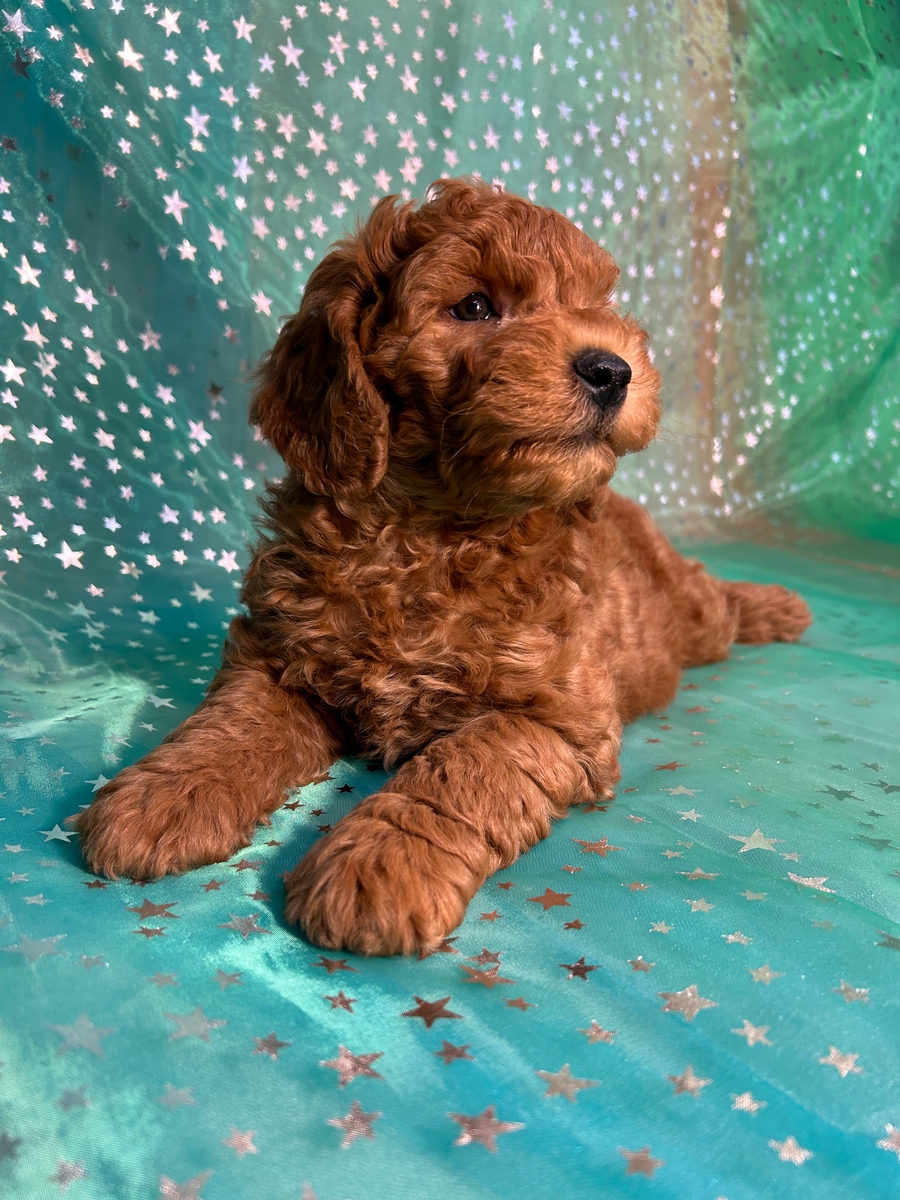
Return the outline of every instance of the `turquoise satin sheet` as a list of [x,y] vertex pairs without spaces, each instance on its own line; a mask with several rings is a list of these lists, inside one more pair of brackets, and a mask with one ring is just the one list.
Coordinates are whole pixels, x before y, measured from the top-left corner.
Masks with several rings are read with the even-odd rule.
[[[896,7],[616,3],[587,9],[374,0],[369,4],[162,6],[130,0],[44,0],[3,14],[0,185],[0,1196],[97,1200],[482,1200],[656,1196],[673,1200],[887,1200],[900,1194],[900,754],[900,583],[896,111],[900,32]],[[387,191],[418,197],[433,177],[474,171],[563,211],[612,250],[623,269],[618,298],[646,324],[665,385],[661,439],[621,467],[619,483],[715,573],[797,587],[816,620],[797,646],[737,647],[728,662],[686,673],[674,703],[627,728],[616,801],[572,812],[543,844],[486,884],[440,952],[422,960],[323,955],[281,924],[282,873],[384,775],[350,760],[296,794],[239,858],[176,879],[111,883],[87,874],[63,819],[194,710],[218,664],[223,631],[236,611],[257,493],[281,466],[246,424],[247,375],[330,242]]]
[[[385,777],[349,761],[297,794],[245,852],[228,863],[153,883],[104,883],[86,874],[62,821],[122,761],[135,760],[193,708],[199,687],[188,679],[205,643],[204,605],[181,592],[182,608],[167,607],[126,669],[87,649],[65,665],[28,613],[5,614],[3,857],[0,968],[0,1178],[15,1198],[51,1195],[71,1175],[71,1196],[110,1198],[194,1194],[165,1188],[205,1179],[196,1194],[206,1198],[519,1197],[574,1196],[888,1198],[898,1189],[898,913],[900,773],[896,749],[900,675],[896,578],[750,547],[710,547],[705,560],[724,575],[794,583],[809,600],[817,621],[799,645],[739,649],[725,664],[688,671],[674,704],[626,730],[619,796],[610,806],[571,813],[543,843],[485,885],[443,951],[425,959],[369,960],[318,951],[281,924],[282,877],[315,838]],[[448,1113],[476,1119],[486,1112],[511,1128],[494,1136],[459,1145],[466,1128]],[[75,621],[64,622],[72,644],[86,642]]]

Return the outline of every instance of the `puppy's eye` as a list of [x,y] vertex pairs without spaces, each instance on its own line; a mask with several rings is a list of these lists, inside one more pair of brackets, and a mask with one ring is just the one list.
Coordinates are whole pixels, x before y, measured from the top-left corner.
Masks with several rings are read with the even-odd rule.
[[466,296],[449,310],[457,320],[472,322],[473,321],[485,320],[496,314],[488,297],[480,293],[474,293]]

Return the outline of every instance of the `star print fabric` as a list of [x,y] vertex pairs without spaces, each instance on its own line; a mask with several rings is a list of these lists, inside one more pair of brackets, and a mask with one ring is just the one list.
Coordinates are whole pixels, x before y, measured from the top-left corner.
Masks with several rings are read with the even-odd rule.
[[[125,0],[35,0],[2,16],[0,250],[0,1192],[22,1200],[52,1195],[240,1200],[541,1200],[550,1195],[726,1200],[883,1200],[900,1192],[897,1018],[900,668],[897,598],[900,269],[896,251],[897,12],[883,7],[622,3],[572,9],[552,3],[219,4],[194,0],[189,9]],[[738,650],[727,663],[687,673],[673,706],[627,728],[618,799],[574,811],[545,842],[482,888],[461,927],[424,960],[368,960],[317,951],[281,923],[282,873],[385,775],[349,760],[289,798],[241,857],[177,879],[112,883],[86,875],[65,818],[193,711],[214,672],[247,557],[257,494],[281,464],[246,424],[249,374],[330,243],[387,192],[415,199],[436,176],[471,172],[561,210],[614,253],[622,268],[618,300],[649,328],[667,411],[660,441],[621,467],[618,482],[716,573],[799,588],[817,619],[800,645]]]

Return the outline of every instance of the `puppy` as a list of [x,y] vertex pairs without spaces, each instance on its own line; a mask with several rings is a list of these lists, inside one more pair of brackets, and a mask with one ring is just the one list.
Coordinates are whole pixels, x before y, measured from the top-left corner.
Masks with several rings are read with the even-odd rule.
[[360,755],[398,769],[389,782],[324,835],[286,879],[286,917],[319,946],[378,956],[432,949],[463,919],[470,898],[489,876],[545,836],[568,806],[615,794],[622,724],[673,700],[682,668],[723,660],[732,644],[796,640],[811,621],[802,599],[780,587],[718,581],[675,551],[641,508],[608,488],[619,456],[645,448],[657,430],[659,377],[648,358],[646,334],[612,297],[618,273],[612,257],[558,213],[474,181],[436,182],[422,207],[381,199],[364,228],[336,245],[311,275],[299,312],[287,321],[259,370],[251,417],[285,461],[287,472],[266,494],[264,531],[243,584],[247,610],[231,624],[221,667],[199,709],[143,760],[121,772],[75,820],[86,862],[98,875],[152,878],[227,859],[247,844],[292,787],[315,778],[341,755]]

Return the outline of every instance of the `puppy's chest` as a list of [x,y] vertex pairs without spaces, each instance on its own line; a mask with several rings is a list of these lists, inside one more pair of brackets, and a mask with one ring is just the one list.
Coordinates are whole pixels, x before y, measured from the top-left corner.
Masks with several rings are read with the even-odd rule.
[[558,566],[538,568],[535,563],[502,561],[425,567],[396,565],[383,571],[362,561],[344,572],[339,588],[323,582],[318,630],[309,647],[316,689],[325,701],[355,715],[361,726],[384,734],[391,723],[417,721],[444,728],[496,704],[528,703],[529,697],[549,683],[564,687],[584,653],[583,636],[591,603],[577,580]]

